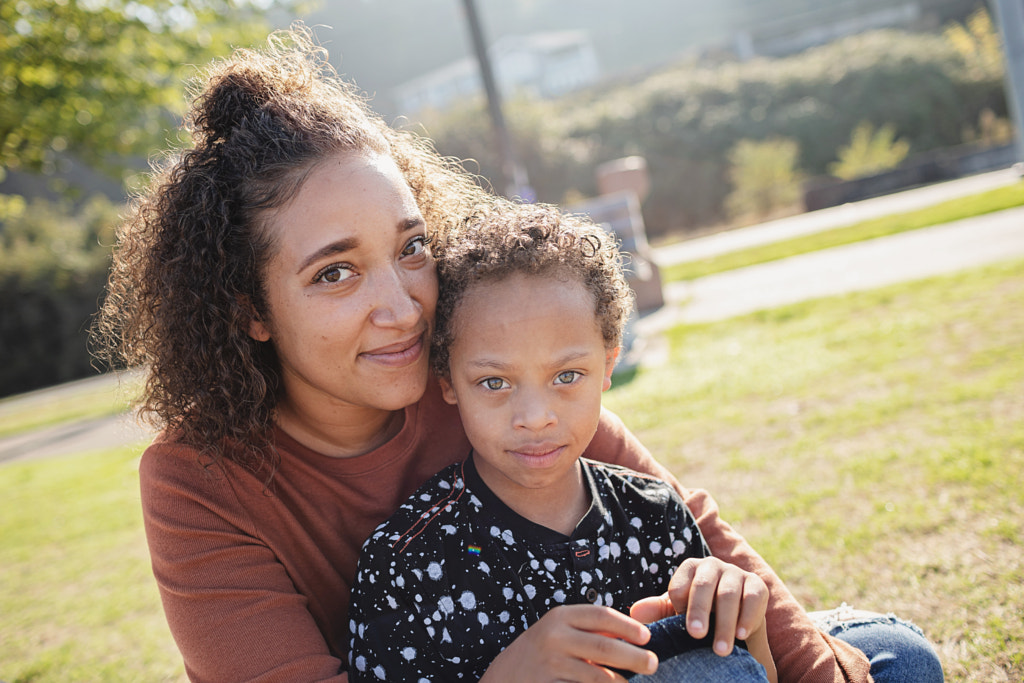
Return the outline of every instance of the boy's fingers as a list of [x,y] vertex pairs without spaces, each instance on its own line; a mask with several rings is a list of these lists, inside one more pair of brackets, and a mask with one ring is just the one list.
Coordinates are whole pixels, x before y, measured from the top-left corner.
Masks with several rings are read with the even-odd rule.
[[711,613],[714,607],[721,569],[717,562],[711,561],[704,561],[697,565],[690,584],[687,604],[681,613],[686,613],[687,629],[694,638],[703,638],[708,632],[708,628]]
[[685,560],[676,570],[670,580],[668,591],[668,595],[673,608],[673,613],[678,614],[686,613],[688,606],[691,587],[695,575],[700,564],[700,560],[690,558]]
[[744,640],[752,633],[763,626],[769,598],[769,591],[763,580],[755,575],[746,577],[743,588],[743,594],[737,626],[737,637]]
[[559,608],[566,617],[566,622],[575,629],[579,631],[602,635],[607,640],[621,639],[636,645],[644,645],[650,638],[650,631],[639,621],[610,608],[590,605],[573,605]]
[[727,567],[719,578],[716,594],[715,604],[716,622],[713,648],[716,653],[722,656],[727,656],[732,651],[743,594],[744,576],[741,570],[731,567]]
[[677,613],[667,592],[658,596],[654,596],[640,599],[631,606],[630,611],[630,617],[642,623],[647,624],[675,615]]

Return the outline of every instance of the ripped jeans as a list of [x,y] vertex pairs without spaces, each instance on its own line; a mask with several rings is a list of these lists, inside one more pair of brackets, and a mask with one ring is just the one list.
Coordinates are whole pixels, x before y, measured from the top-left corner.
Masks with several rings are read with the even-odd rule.
[[[871,674],[876,683],[943,683],[944,677],[939,660],[932,647],[918,627],[894,616],[855,610],[844,604],[837,609],[810,613],[811,619],[820,630],[865,652],[871,666]],[[662,661],[653,675],[636,675],[629,679],[630,683],[738,683],[762,683],[767,680],[764,669],[746,650],[738,647],[727,657],[719,657],[708,647],[691,650]]]
[[876,683],[943,683],[944,677],[940,662],[934,650],[920,629],[914,624],[901,620],[892,614],[883,615],[878,613],[855,610],[844,603],[834,610],[808,613],[812,620],[820,630],[859,649],[867,655],[871,666],[871,674]]

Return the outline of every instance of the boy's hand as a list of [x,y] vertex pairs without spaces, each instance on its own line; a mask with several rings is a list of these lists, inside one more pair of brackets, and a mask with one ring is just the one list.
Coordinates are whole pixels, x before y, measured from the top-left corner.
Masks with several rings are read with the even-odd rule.
[[677,614],[686,614],[687,630],[695,639],[706,636],[711,612],[716,614],[714,651],[723,656],[731,653],[735,638],[744,640],[763,626],[769,595],[766,583],[757,575],[713,557],[698,559],[686,559],[671,578],[667,593],[638,601],[631,607],[630,615],[639,622],[648,623]]
[[657,667],[657,659],[653,653],[636,646],[646,643],[651,634],[643,624],[612,609],[590,605],[568,605],[554,608],[512,642],[492,663],[480,682],[493,683],[501,681],[572,681],[580,683],[622,681],[626,679],[604,667],[610,667],[645,674],[653,673]]

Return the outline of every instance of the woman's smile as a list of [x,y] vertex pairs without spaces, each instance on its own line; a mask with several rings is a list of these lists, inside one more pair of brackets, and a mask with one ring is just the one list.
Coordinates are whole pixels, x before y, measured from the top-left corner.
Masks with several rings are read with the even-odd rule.
[[383,366],[399,368],[407,366],[420,360],[424,354],[426,347],[425,339],[426,329],[418,334],[401,341],[360,353],[360,358]]

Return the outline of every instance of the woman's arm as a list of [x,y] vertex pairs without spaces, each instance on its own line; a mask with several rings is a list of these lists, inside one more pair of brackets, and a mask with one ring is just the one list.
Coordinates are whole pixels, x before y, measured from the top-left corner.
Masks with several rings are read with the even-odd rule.
[[865,655],[854,647],[824,634],[815,626],[795,598],[774,571],[733,528],[720,518],[717,504],[705,490],[687,490],[650,453],[612,412],[603,410],[597,433],[584,455],[596,460],[622,465],[661,478],[670,483],[678,491],[693,514],[714,556],[724,561],[757,574],[765,582],[770,596],[766,615],[768,637],[780,680],[804,683],[830,681],[837,683],[870,681],[869,664]]

